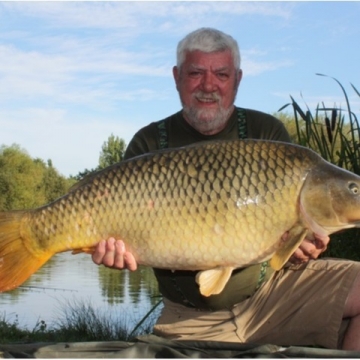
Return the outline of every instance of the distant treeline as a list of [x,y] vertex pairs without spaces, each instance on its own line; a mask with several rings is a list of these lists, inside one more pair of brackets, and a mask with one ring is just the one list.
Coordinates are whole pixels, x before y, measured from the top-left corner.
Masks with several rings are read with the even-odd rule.
[[46,162],[38,158],[32,158],[24,148],[23,150],[17,143],[10,146],[0,145],[0,211],[35,208],[53,201],[66,193],[73,184],[88,174],[101,169],[105,167],[121,160],[125,149],[125,141],[112,135],[104,143],[100,152],[99,161],[99,165],[94,169],[86,169],[73,176],[67,178],[60,174],[53,165],[50,159]]

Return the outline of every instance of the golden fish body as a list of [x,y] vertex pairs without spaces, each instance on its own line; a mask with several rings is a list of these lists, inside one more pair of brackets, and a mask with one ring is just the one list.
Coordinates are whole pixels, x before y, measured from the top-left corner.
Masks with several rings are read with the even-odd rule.
[[[0,213],[0,291],[6,291],[18,286],[56,253],[70,250],[81,251],[91,251],[98,242],[111,236],[123,239],[127,249],[133,253],[138,263],[154,267],[178,270],[209,270],[199,273],[198,280],[201,292],[205,295],[215,294],[223,289],[233,269],[272,258],[271,265],[276,269],[281,268],[306,235],[324,236],[342,229],[358,226],[360,219],[360,177],[328,163],[311,150],[295,145],[278,142],[254,140],[237,140],[201,143],[183,148],[162,150],[118,163],[86,178],[66,195],[52,203],[30,211]],[[284,232],[289,232],[288,241],[280,241]]]

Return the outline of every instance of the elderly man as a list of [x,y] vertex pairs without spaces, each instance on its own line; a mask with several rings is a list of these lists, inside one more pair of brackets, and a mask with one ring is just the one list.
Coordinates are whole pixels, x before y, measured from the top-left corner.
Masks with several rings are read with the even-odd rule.
[[[329,240],[328,236],[311,241],[305,239],[283,270],[275,272],[264,263],[250,266],[233,272],[232,277],[222,293],[208,297],[201,296],[195,280],[196,271],[173,271],[154,269],[164,301],[163,311],[154,328],[154,334],[172,339],[206,340],[263,343],[272,343],[282,345],[311,345],[327,347],[360,350],[360,280],[358,276],[360,265],[355,262],[339,260],[321,260],[316,258],[326,249]],[[173,74],[183,109],[165,119],[150,124],[137,132],[129,144],[124,157],[129,158],[157,149],[182,146],[205,140],[247,138],[291,141],[281,121],[259,111],[235,107],[234,103],[242,75],[238,45],[232,37],[220,31],[209,28],[202,28],[189,34],[177,46],[177,64],[173,69]],[[94,262],[113,268],[135,270],[137,265],[131,253],[127,252],[122,241],[111,238],[99,243],[92,257]]]

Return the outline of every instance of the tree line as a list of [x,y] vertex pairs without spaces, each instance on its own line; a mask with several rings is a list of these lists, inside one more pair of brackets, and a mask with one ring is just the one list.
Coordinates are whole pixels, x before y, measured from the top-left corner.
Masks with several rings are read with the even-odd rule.
[[50,160],[45,161],[39,158],[32,158],[25,149],[21,148],[19,144],[13,144],[9,146],[4,145],[0,146],[0,211],[35,208],[53,201],[66,193],[73,184],[87,175],[104,168],[112,164],[122,160],[126,145],[124,140],[111,134],[107,140],[103,144],[100,153],[98,166],[93,169],[87,169],[80,171],[77,175],[67,178],[59,173]]

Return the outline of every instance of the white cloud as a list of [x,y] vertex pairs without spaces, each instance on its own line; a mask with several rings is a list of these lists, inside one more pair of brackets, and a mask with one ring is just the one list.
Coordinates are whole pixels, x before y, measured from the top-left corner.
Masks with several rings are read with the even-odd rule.
[[[254,14],[287,18],[289,14],[289,7],[277,3],[229,2],[14,2],[0,3],[0,16],[4,17],[8,12],[29,18],[39,19],[41,28],[49,29],[61,25],[61,32],[52,31],[49,35],[28,29],[4,32],[0,36],[5,40],[4,45],[0,45],[0,74],[4,86],[0,92],[4,99],[14,93],[23,96],[56,96],[60,99],[65,87],[67,93],[79,93],[79,89],[83,92],[88,84],[92,86],[96,81],[98,87],[106,89],[125,77],[134,76],[167,77],[171,76],[171,68],[175,60],[175,40],[170,50],[162,44],[148,46],[144,41],[133,50],[133,39],[140,34],[155,34],[159,31],[184,31],[185,27],[198,27],[199,16],[205,19],[209,15],[209,21],[220,14]],[[275,67],[275,63],[252,62],[248,56],[244,61],[248,67],[246,73],[256,75]],[[107,29],[111,28],[115,31],[88,33],[66,30],[66,26],[76,28]],[[5,45],[11,39],[12,45]],[[74,100],[79,96],[71,96]],[[277,66],[287,66],[281,63]]]
[[[159,66],[154,59],[157,55],[150,52],[132,52],[121,49],[108,49],[95,41],[94,43],[85,45],[64,51],[54,52],[49,49],[29,50],[18,48],[12,45],[0,45],[0,76],[2,84],[0,88],[0,102],[4,102],[11,98],[17,97],[19,100],[32,99],[39,96],[47,99],[51,98],[55,101],[64,101],[77,102],[83,100],[87,102],[97,98],[108,99],[120,98],[114,93],[119,92],[119,86],[128,80],[127,90],[130,95],[140,91],[131,88],[131,83],[128,79],[135,76],[146,77],[171,77],[171,67],[166,60]],[[141,89],[141,93],[150,95],[150,90]],[[61,38],[58,38],[56,43],[62,47]],[[80,42],[79,38],[73,41]]]
[[[85,28],[120,29],[125,28],[136,34],[147,32],[151,29],[152,32],[166,29],[174,31],[178,31],[180,23],[182,31],[186,28],[188,23],[184,23],[184,19],[198,27],[199,23],[193,23],[193,20],[199,20],[199,16],[204,17],[210,16],[211,20],[217,19],[219,15],[258,15],[286,19],[290,18],[295,4],[278,2],[226,1],[207,2],[169,1],[110,1],[84,2],[6,2],[1,5],[4,11],[14,11],[25,16],[44,19],[52,26],[65,26],[77,28]],[[129,32],[126,36],[132,36]]]
[[[95,168],[98,164],[98,159],[102,144],[112,133],[123,138],[127,143],[138,128],[137,122],[120,119],[109,118],[105,123],[100,117],[95,116],[91,117],[82,116],[75,119],[63,109],[28,108],[17,111],[0,111],[0,127],[2,131],[0,135],[0,144],[8,146],[14,143],[19,144],[22,148],[25,143],[25,148],[32,158],[40,158],[44,160],[51,159],[55,167],[64,175],[69,176],[70,174],[75,175],[86,168],[90,169]],[[7,121],[8,117],[12,119],[12,122]],[[10,143],[6,139],[11,139]]]
[[241,62],[242,62],[241,66],[244,70],[246,76],[257,76],[265,72],[273,71],[279,69],[294,66],[294,61],[285,59],[283,60],[278,59],[271,61],[269,59],[269,54],[266,50],[262,50],[255,48],[241,50],[242,58]]

